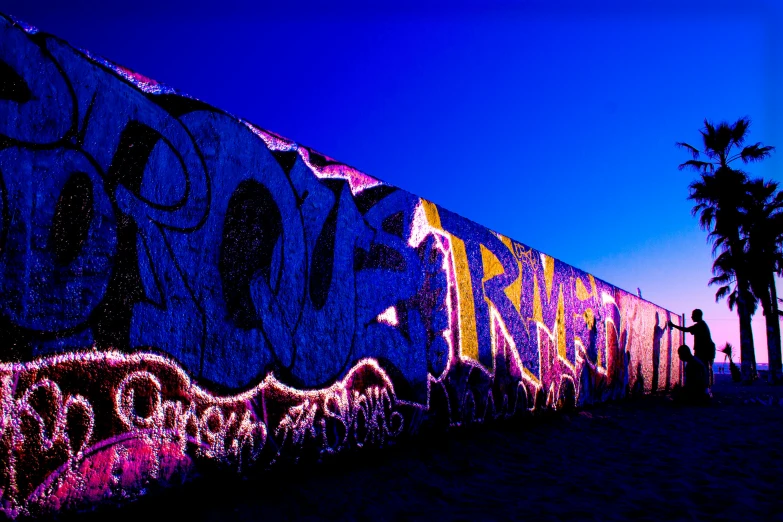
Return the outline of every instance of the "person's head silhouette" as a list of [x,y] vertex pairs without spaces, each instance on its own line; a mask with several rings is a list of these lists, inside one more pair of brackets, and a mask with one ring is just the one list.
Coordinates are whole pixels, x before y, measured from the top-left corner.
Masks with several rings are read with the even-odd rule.
[[693,309],[691,317],[694,322],[698,322],[702,320],[703,316],[702,310],[698,309]]
[[689,362],[693,357],[690,348],[686,345],[681,345],[678,349],[678,355],[680,359],[685,362]]

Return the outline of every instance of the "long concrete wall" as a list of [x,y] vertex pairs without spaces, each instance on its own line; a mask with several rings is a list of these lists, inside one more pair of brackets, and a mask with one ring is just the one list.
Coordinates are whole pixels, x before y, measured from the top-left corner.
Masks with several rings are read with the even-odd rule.
[[320,154],[8,18],[0,17],[0,470],[0,509],[10,518],[142,494],[149,481],[181,480],[213,460],[239,470],[366,445],[381,445],[430,425],[453,426],[624,397],[631,390],[666,390],[681,378],[676,349],[682,338],[664,325],[678,316],[536,250]]

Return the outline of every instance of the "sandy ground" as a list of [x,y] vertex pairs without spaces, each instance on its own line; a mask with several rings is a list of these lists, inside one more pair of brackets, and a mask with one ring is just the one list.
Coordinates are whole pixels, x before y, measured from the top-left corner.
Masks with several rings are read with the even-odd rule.
[[783,388],[757,383],[749,387],[736,385],[720,374],[714,388],[714,403],[708,407],[677,407],[666,396],[652,396],[597,406],[581,411],[548,415],[521,422],[452,430],[448,433],[419,438],[378,451],[370,450],[317,465],[300,465],[241,479],[231,475],[203,479],[153,494],[120,508],[107,507],[61,520],[133,519],[140,522],[157,520],[551,520],[783,520]]

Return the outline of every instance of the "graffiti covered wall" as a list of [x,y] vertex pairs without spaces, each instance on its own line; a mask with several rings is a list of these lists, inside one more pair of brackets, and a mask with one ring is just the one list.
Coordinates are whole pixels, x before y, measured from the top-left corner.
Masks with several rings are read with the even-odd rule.
[[206,460],[240,469],[386,442],[432,424],[452,426],[619,398],[629,393],[668,389],[681,378],[676,351],[682,337],[664,326],[678,316],[533,249],[338,162],[11,19],[0,16],[0,510],[11,518],[143,493],[146,483],[189,476]]

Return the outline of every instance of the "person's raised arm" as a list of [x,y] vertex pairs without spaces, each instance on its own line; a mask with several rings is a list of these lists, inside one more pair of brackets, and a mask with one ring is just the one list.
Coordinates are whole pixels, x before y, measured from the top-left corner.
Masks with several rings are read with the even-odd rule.
[[695,325],[693,325],[690,327],[685,327],[679,326],[675,324],[671,321],[669,321],[668,324],[670,328],[673,328],[684,332],[691,333],[693,332]]

